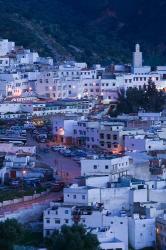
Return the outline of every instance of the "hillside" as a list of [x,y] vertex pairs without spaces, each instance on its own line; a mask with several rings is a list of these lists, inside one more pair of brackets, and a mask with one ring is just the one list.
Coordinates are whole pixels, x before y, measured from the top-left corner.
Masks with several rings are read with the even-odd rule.
[[146,63],[158,64],[166,62],[166,30],[165,26],[166,8],[166,0],[90,0],[0,0],[1,17],[0,26],[0,37],[16,41],[17,44],[36,49],[43,55],[50,55],[55,57],[59,60],[67,58],[75,58],[78,60],[85,60],[91,63],[96,62],[108,62],[112,61],[119,62],[126,62],[130,60],[132,50],[136,42],[140,42],[146,55]]

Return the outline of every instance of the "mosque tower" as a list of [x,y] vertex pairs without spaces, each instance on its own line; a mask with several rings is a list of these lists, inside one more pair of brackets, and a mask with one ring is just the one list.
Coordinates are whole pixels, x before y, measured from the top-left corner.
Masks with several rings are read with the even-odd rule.
[[136,44],[135,48],[135,52],[133,52],[133,68],[141,68],[142,66],[142,52],[140,50],[140,45],[138,44]]

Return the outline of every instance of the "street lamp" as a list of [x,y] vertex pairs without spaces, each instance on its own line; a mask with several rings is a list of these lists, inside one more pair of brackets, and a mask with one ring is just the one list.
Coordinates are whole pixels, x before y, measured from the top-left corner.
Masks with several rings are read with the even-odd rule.
[[25,176],[27,172],[24,168],[24,170],[22,170],[22,193],[24,190],[24,176]]

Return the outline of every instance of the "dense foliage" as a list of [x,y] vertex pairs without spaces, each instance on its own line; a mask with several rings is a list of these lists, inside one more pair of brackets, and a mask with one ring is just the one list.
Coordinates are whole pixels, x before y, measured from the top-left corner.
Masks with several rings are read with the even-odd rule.
[[13,250],[13,248],[14,244],[18,243],[23,236],[23,229],[21,225],[15,220],[7,220],[4,222],[0,222],[0,249],[7,250]]
[[61,231],[55,231],[51,237],[47,239],[47,242],[48,250],[93,250],[97,250],[99,245],[99,243],[96,236],[90,233],[87,233],[85,229],[81,226],[73,225],[72,227],[64,226],[63,225]]
[[151,0],[150,2],[145,0],[69,0],[0,0],[1,17],[0,28],[0,36],[4,38],[8,38],[17,42],[17,44],[36,49],[43,54],[48,55],[54,55],[58,57],[75,57],[82,60],[87,60],[90,62],[99,62],[122,61],[127,62],[136,42],[142,43],[147,56],[146,61],[155,64],[164,62],[166,54],[166,30],[164,26],[166,9],[166,0]]
[[27,229],[21,224],[16,221],[18,220],[13,219],[9,220],[8,218],[5,222],[0,222],[0,249],[3,250],[13,250],[15,246],[15,245],[22,246],[33,246],[38,247],[43,246],[43,240],[42,233],[35,232],[31,231],[33,230]]
[[126,92],[123,90],[120,91],[118,101],[117,108],[115,113],[117,114],[121,114],[123,113],[127,114],[132,113],[136,113],[140,110],[143,110],[149,112],[159,112],[163,110],[165,102],[165,95],[163,91],[158,91],[156,88],[155,84],[151,81],[150,80],[148,86],[144,86],[143,88],[128,88]]
[[43,247],[47,246],[48,250],[97,250],[99,245],[96,235],[89,233],[81,226],[75,225],[71,227],[66,226],[62,226],[62,231],[56,231],[48,238],[46,238],[45,243],[41,232],[35,232],[29,228],[28,229],[14,219],[8,219],[4,222],[0,222],[0,250],[14,250],[17,245],[21,250],[21,246]]

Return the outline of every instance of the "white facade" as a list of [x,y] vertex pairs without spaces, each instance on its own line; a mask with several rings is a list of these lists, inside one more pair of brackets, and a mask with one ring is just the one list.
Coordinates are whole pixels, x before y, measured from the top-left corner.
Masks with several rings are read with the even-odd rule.
[[156,240],[155,231],[155,219],[152,218],[142,219],[139,218],[139,215],[134,215],[134,218],[129,218],[129,242],[132,247],[136,250],[142,249],[148,247],[154,247],[155,245],[155,238]]
[[[82,224],[88,229],[96,229],[97,236],[99,231],[103,228],[106,233],[107,231],[107,237],[111,238],[111,239],[115,238],[122,242],[125,250],[129,249],[128,248],[128,218],[124,217],[112,216],[109,211],[103,210],[98,209],[94,207],[81,206],[76,207],[64,204],[53,204],[53,206],[44,212],[44,236],[48,236],[56,229],[60,229],[62,225],[66,224],[72,226],[76,221],[81,224]],[[104,234],[100,233],[100,238],[103,243],[102,239],[103,239]]]
[[119,157],[107,160],[105,159],[89,159],[81,160],[81,174],[82,176],[91,175],[102,175],[110,174],[116,172],[116,173],[125,171],[129,169],[129,165],[130,165],[128,156],[122,156],[124,157]]
[[31,104],[15,103],[0,103],[0,114],[13,113],[20,113],[24,112],[31,113],[32,111],[32,106]]
[[67,101],[68,102],[63,101],[51,102],[45,102],[33,103],[33,116],[38,117],[47,116],[51,116],[59,114],[70,114],[68,115],[75,114],[84,114],[82,113],[88,114],[92,108],[93,107],[93,103],[91,103],[88,101],[81,100],[77,101],[74,100],[73,102]]
[[14,50],[15,48],[15,43],[14,42],[10,42],[6,39],[2,39],[4,40],[0,40],[0,56],[4,56],[8,53]]
[[130,192],[130,204],[134,205],[133,204],[138,202],[140,203],[143,202],[147,202],[148,200],[148,191],[146,187],[145,188],[139,189],[131,189]]
[[102,203],[106,209],[110,210],[117,213],[121,211],[123,208],[127,209],[129,208],[130,198],[130,187],[115,187],[111,188],[101,187],[89,187],[91,188],[85,187],[70,187],[72,188],[68,188],[64,189],[64,200],[65,204],[86,205],[94,205],[97,203]]
[[24,50],[24,52],[22,53],[18,53],[17,56],[17,60],[19,64],[32,64],[38,61],[39,57],[39,56],[37,52],[30,52],[30,50]]

